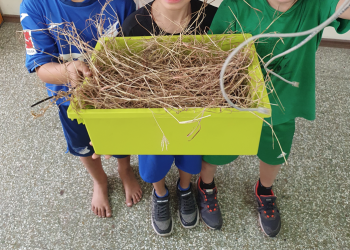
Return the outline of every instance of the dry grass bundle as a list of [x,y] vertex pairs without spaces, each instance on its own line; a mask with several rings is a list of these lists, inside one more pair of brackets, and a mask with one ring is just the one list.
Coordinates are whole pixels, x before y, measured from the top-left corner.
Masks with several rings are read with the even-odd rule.
[[[101,50],[96,50],[87,42],[79,36],[80,32],[73,23],[63,23],[47,30],[51,33],[56,33],[71,46],[75,47],[81,52],[79,60],[84,60],[92,72],[92,76],[88,78],[81,77],[79,81],[74,82],[75,88],[71,88],[69,92],[59,92],[53,101],[63,97],[76,103],[75,107],[77,111],[88,108],[103,109],[130,108],[161,108],[184,109],[197,107],[206,108],[218,107],[223,108],[229,107],[222,95],[220,88],[219,79],[221,68],[225,60],[232,50],[224,51],[221,47],[222,43],[235,38],[224,36],[219,39],[212,39],[205,35],[198,39],[193,36],[184,36],[193,33],[190,29],[186,30],[179,36],[164,37],[160,36],[153,36],[148,39],[141,39],[131,45],[122,44],[113,39],[100,39]],[[257,93],[259,86],[252,89],[250,82],[252,77],[248,75],[248,68],[252,63],[255,51],[248,46],[235,56],[227,68],[225,78],[226,82],[225,89],[232,102],[243,108],[260,107],[263,96]],[[97,28],[97,37],[103,37],[108,36],[103,29],[105,21],[102,14],[94,19],[86,20],[87,28],[93,26]],[[67,62],[67,58],[57,58],[63,64]],[[199,25],[200,20],[196,20],[194,27]],[[265,81],[261,81],[257,85],[263,85]]]
[[[149,39],[138,40],[138,42],[128,46],[118,44],[114,39],[101,41],[101,50],[94,52],[90,64],[93,76],[85,81],[83,85],[76,88],[73,94],[79,101],[76,109],[83,109],[89,107],[100,109],[131,108],[172,108],[183,109],[197,107],[229,107],[221,94],[219,83],[219,76],[222,65],[230,52],[220,49],[220,44],[224,41],[225,37],[215,41],[205,42],[204,35],[201,39],[197,39],[193,36],[189,38],[180,37],[169,39],[154,36]],[[225,88],[232,101],[241,107],[247,108],[254,106],[257,100],[253,100],[250,90],[248,68],[252,62],[252,52],[248,47],[232,60],[227,70]]]

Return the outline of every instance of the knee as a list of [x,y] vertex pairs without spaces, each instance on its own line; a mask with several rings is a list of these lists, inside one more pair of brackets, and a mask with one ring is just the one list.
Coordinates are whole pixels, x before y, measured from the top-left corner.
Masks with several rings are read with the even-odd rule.
[[207,170],[212,169],[216,168],[216,165],[211,164],[203,160],[202,161],[202,170],[205,169],[209,169]]

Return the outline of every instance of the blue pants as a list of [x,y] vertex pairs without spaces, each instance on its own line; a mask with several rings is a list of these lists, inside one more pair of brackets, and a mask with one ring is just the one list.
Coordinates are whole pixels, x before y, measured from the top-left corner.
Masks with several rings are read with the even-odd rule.
[[159,181],[163,179],[169,171],[175,159],[175,165],[181,170],[187,173],[192,174],[196,174],[200,173],[201,169],[202,160],[202,156],[192,155],[139,155],[139,170],[141,178],[146,182],[150,183],[154,183]]
[[[90,139],[84,124],[78,124],[76,120],[72,121],[72,120],[68,118],[67,113],[68,106],[64,105],[58,105],[59,111],[59,115],[67,145],[67,149],[71,154],[76,156],[85,157],[93,155],[94,151],[93,147],[89,144],[91,140]],[[124,158],[128,156],[117,155],[113,157],[120,158]]]

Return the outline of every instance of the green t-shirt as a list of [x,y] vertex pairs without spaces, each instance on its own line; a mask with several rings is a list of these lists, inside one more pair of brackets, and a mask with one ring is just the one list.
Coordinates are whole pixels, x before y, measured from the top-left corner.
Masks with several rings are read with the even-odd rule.
[[[242,28],[244,33],[249,33],[256,35],[263,33],[290,33],[306,31],[317,26],[326,20],[335,12],[338,0],[299,0],[285,13],[279,12],[270,6],[267,0],[224,0],[220,6],[214,18],[210,28],[214,34],[229,33],[242,33]],[[272,116],[273,124],[281,124],[297,117],[301,117],[311,120],[315,119],[315,59],[316,51],[321,41],[322,31],[305,45],[297,50],[281,58],[276,59],[268,68],[290,81],[300,82],[299,88],[293,86],[273,76],[271,78],[275,91],[269,95],[270,103],[279,105],[272,105]],[[294,38],[284,38],[283,41],[277,38],[265,38],[261,39],[255,43],[258,55],[263,59],[265,63],[274,56],[279,54],[296,45],[306,38],[306,36]],[[330,24],[335,28],[338,33],[346,33],[350,28],[350,20],[339,19]]]

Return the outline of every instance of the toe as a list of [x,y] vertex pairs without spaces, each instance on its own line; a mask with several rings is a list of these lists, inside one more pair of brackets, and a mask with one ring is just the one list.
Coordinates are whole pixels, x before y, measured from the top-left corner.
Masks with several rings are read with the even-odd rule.
[[112,212],[110,208],[108,207],[106,210],[106,217],[111,217],[112,216]]
[[133,195],[133,204],[137,204],[137,203],[139,200],[137,195],[135,195],[137,194]]
[[106,208],[102,208],[101,211],[101,217],[104,218],[106,217]]
[[132,204],[132,200],[131,197],[127,197],[126,199],[126,203],[128,207],[131,207],[133,203]]

